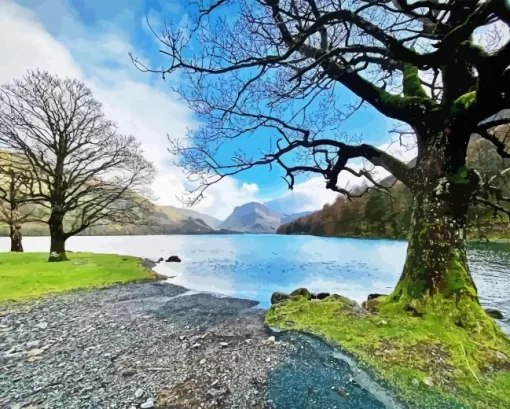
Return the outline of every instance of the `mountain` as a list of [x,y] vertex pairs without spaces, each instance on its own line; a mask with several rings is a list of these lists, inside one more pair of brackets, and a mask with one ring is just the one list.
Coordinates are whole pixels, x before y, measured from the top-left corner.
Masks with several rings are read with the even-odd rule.
[[194,219],[200,219],[206,223],[209,226],[215,229],[223,222],[215,217],[190,209],[186,208],[181,208],[170,206],[166,206],[173,209],[178,213],[184,216],[190,217]]
[[[162,234],[206,234],[216,232],[212,228],[201,219],[186,216],[177,211],[173,206],[161,206],[155,205],[153,213],[147,225],[143,226],[139,226],[117,225],[113,224],[90,227],[79,235],[139,235]],[[26,236],[44,236],[49,235],[48,225],[45,223],[24,223],[21,231]],[[7,236],[9,233],[8,225],[0,223],[0,236]],[[73,221],[71,217],[67,217],[64,221],[65,230],[70,230]]]
[[279,226],[284,223],[289,223],[295,219],[311,212],[300,213],[296,214],[285,214],[277,212],[262,204],[257,202],[251,202],[235,208],[229,217],[216,228],[240,232],[259,233],[275,233]]

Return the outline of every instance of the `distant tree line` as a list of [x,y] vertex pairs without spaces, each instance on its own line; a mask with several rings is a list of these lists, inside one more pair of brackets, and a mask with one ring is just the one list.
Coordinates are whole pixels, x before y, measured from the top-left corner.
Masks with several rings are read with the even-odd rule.
[[[354,197],[349,200],[343,196],[338,196],[333,205],[326,204],[322,210],[311,215],[301,218],[280,227],[278,232],[282,234],[306,234],[330,236],[369,237],[406,238],[411,226],[412,202],[412,194],[409,188],[398,182],[393,185],[390,192],[374,189],[359,197]],[[491,143],[481,138],[473,138],[468,149],[468,159],[470,166],[478,170],[482,183],[497,183],[502,195],[501,206],[505,206],[507,196],[510,196],[510,159],[502,159]],[[510,238],[510,218],[505,212],[496,212],[491,208],[479,203],[472,206],[468,213],[468,227],[466,233],[467,238],[485,241],[494,238]],[[361,185],[352,195],[360,194],[367,188]]]
[[65,245],[67,239],[93,226],[116,224],[120,225],[144,223],[153,206],[144,195],[154,176],[154,168],[151,162],[144,158],[139,142],[132,136],[119,133],[117,124],[105,118],[101,103],[94,98],[90,89],[76,79],[61,79],[43,71],[31,71],[22,79],[0,87],[0,221],[9,226],[12,251],[22,251],[21,224],[28,222],[39,222],[47,224],[51,238],[49,261],[67,261]]

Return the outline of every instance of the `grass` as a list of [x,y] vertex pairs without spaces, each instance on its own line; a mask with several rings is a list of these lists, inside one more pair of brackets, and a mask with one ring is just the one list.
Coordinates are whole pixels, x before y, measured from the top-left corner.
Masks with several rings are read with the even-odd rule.
[[352,355],[380,381],[389,386],[399,398],[413,408],[441,409],[462,408],[491,409],[510,408],[510,341],[488,316],[485,328],[491,330],[478,332],[459,327],[444,314],[444,310],[450,307],[443,305],[431,305],[431,313],[420,317],[413,316],[407,312],[381,308],[379,312],[368,315],[352,308],[345,298],[329,297],[321,301],[309,301],[304,297],[299,296],[271,307],[266,316],[266,324],[288,330],[300,330],[319,335]]
[[21,300],[40,296],[51,293],[63,292],[78,289],[103,287],[119,283],[138,281],[155,280],[156,275],[141,265],[141,260],[133,257],[105,254],[79,253],[68,253],[70,260],[66,262],[52,263],[47,262],[48,253],[0,253],[0,302],[11,300]]

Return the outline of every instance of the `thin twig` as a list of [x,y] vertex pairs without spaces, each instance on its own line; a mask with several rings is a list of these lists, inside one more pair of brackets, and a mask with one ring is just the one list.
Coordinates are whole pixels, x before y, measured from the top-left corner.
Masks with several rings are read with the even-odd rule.
[[470,371],[480,385],[482,385],[480,381],[473,370],[472,370],[471,366],[470,366],[468,361],[467,356],[465,349],[460,341],[459,342],[459,343],[462,349],[466,362],[467,365]]

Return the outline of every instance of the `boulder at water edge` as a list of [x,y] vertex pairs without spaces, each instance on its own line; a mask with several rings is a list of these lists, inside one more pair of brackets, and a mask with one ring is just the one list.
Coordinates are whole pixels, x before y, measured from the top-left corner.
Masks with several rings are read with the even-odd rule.
[[312,295],[308,289],[304,288],[299,288],[291,292],[290,296],[302,296],[308,299],[309,301],[312,297]]
[[167,262],[181,262],[181,260],[178,256],[174,255],[170,256],[166,261]]
[[280,292],[274,292],[271,297],[271,303],[272,305],[280,303],[285,301],[289,299],[290,297],[288,294]]

